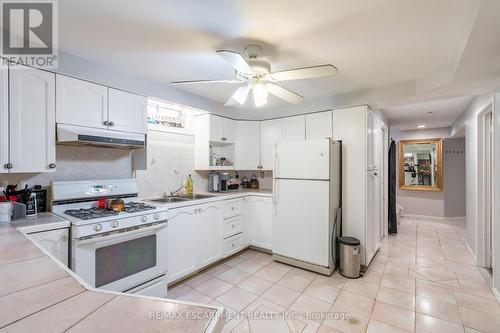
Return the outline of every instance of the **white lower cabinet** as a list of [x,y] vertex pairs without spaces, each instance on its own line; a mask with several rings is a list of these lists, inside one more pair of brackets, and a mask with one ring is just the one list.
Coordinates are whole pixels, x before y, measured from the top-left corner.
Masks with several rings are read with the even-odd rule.
[[195,213],[196,206],[192,206],[185,208],[180,208],[169,210],[168,231],[168,270],[169,282],[177,280],[197,270],[197,264],[196,243],[195,239],[196,233],[196,222]]
[[196,215],[195,216],[195,220],[196,238],[195,236],[198,259],[198,267],[206,266],[222,258],[222,250],[221,237],[222,233],[221,214],[220,203],[214,203],[212,204],[198,206]]
[[273,214],[272,207],[272,198],[266,197],[250,197],[250,244],[265,249],[272,250],[272,218]]
[[66,266],[68,266],[69,239],[69,228],[61,228],[63,229],[58,229],[43,231],[39,232],[29,233],[30,237],[44,249]]

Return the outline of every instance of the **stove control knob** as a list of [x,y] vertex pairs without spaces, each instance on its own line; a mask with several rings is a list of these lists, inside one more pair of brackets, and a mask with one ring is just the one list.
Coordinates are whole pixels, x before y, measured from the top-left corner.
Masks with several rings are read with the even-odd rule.
[[154,214],[153,216],[154,220],[158,220],[159,218],[159,214]]
[[146,216],[142,216],[141,218],[141,222],[145,223],[146,221],[147,223],[147,217]]
[[112,229],[113,228],[117,228],[119,226],[119,222],[117,221],[112,221],[111,224]]
[[93,226],[93,230],[97,232],[100,231],[101,231],[102,227],[102,225],[100,224],[96,224]]

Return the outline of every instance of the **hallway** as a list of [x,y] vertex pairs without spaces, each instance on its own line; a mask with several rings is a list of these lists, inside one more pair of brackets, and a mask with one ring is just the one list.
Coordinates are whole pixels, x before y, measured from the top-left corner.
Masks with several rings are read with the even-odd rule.
[[[270,255],[252,250],[248,250],[177,285],[169,290],[169,297],[186,301],[209,302],[226,306],[230,316],[223,332],[303,332],[342,333],[357,332],[382,333],[397,332],[456,333],[498,332],[500,328],[500,307],[476,266],[463,240],[465,236],[465,222],[445,222],[417,219],[404,219],[397,235],[385,239],[382,246],[364,277],[357,280],[351,280],[341,277],[337,272],[328,277],[273,262]],[[338,319],[335,315],[349,313],[351,318]],[[312,312],[318,317],[306,318],[307,312]],[[284,320],[282,314],[289,314]]]

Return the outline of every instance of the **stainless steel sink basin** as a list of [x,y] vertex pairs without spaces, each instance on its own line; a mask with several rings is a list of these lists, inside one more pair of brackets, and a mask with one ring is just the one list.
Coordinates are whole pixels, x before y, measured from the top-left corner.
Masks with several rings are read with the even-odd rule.
[[194,194],[193,195],[187,196],[170,196],[162,198],[149,200],[153,202],[164,203],[168,203],[181,202],[195,200],[204,199],[214,197],[214,195]]
[[172,203],[177,202],[188,201],[191,199],[176,197],[168,197],[164,198],[154,199],[149,200],[153,202],[164,203]]

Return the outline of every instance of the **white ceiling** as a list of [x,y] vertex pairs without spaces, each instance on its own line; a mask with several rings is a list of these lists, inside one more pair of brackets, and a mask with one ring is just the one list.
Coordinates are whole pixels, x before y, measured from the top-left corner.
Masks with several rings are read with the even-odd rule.
[[[355,1],[337,0],[218,0],[141,0],[65,0],[59,2],[60,48],[65,51],[118,69],[136,76],[167,84],[179,80],[232,78],[234,71],[214,52],[221,47],[242,51],[245,44],[258,42],[263,48],[263,54],[272,64],[273,70],[280,70],[329,63],[339,68],[337,77],[289,82],[283,85],[305,96],[306,100],[396,84],[431,76],[449,67],[456,57],[464,35],[470,27],[470,7],[478,0],[359,0]],[[185,88],[190,92],[224,104],[236,86],[216,85],[208,87]],[[416,106],[394,107],[384,110],[391,120],[400,121],[399,113],[415,116]],[[448,122],[465,100],[442,103],[443,122]],[[285,105],[280,100],[272,99],[269,106]]]
[[380,109],[391,122],[391,126],[397,127],[401,130],[414,130],[418,129],[418,125],[426,125],[426,128],[445,128],[450,127],[453,123],[471,102],[472,97],[460,97],[450,99],[430,101],[426,102],[410,104],[383,106],[379,106]]

